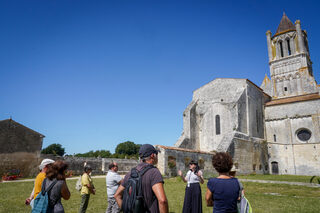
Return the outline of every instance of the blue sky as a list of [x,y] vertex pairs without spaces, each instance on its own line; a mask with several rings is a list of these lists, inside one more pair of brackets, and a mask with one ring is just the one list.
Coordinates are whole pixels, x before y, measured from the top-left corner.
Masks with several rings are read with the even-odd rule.
[[292,22],[300,18],[302,27],[307,30],[315,78],[319,82],[320,44],[319,3],[315,1],[176,1],[155,0],[137,1],[112,0],[82,1],[56,0],[22,1],[0,1],[0,120],[11,117],[15,120],[45,135],[44,148],[53,142],[62,144],[68,154],[100,149],[106,149],[113,152],[117,144],[129,140],[139,144],[148,143],[172,146],[182,133],[182,113],[192,99],[192,92],[215,78],[248,78],[259,86],[266,73],[269,74],[266,38],[265,34],[268,29],[275,33],[284,11]]

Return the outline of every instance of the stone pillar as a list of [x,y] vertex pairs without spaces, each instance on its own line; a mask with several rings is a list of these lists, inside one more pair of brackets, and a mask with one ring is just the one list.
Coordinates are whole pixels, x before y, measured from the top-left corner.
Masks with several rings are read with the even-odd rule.
[[297,91],[298,95],[301,95],[303,93],[301,80],[300,76],[298,77],[297,78]]
[[300,20],[296,20],[296,22],[295,22],[297,34],[298,42],[300,53],[305,53],[306,51],[305,45],[304,44],[302,32],[300,22]]
[[291,95],[296,95],[296,91],[297,91],[296,87],[296,83],[294,78],[291,76],[290,77],[290,91]]
[[272,61],[273,57],[272,56],[271,38],[271,33],[269,29],[266,33],[267,39],[268,50],[269,62]]
[[295,55],[296,51],[296,48],[294,44],[294,38],[290,38],[290,43],[291,51],[291,55]]
[[285,38],[282,43],[283,49],[283,55],[284,57],[288,56],[288,48],[287,41]]

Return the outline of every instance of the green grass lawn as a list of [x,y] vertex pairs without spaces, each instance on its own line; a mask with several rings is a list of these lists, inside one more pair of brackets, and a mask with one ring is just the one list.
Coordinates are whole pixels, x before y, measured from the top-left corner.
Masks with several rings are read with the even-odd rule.
[[[246,196],[249,200],[252,206],[254,213],[288,212],[307,213],[319,212],[320,200],[320,188],[313,188],[280,184],[268,184],[244,182]],[[0,183],[0,212],[18,213],[23,212],[30,212],[30,207],[24,205],[24,201],[31,191],[33,186],[33,182],[19,182],[15,183]],[[178,213],[182,212],[185,184],[178,178],[165,179],[165,189],[169,202],[170,212],[174,212]],[[107,200],[105,182],[105,178],[101,178],[97,179],[93,179],[97,190],[97,194],[91,196],[87,212],[98,213],[104,213],[107,207]],[[63,201],[64,208],[66,213],[77,213],[80,202],[80,196],[79,192],[75,190],[75,186],[76,180],[68,180],[67,182],[71,192],[71,198],[67,201]],[[204,212],[211,213],[213,209],[205,206],[204,196],[206,189],[206,183],[202,185],[202,193]]]
[[307,176],[289,175],[259,175],[255,174],[253,175],[242,175],[236,176],[240,179],[246,179],[263,180],[280,181],[296,182],[300,182],[309,183],[310,180],[312,176]]

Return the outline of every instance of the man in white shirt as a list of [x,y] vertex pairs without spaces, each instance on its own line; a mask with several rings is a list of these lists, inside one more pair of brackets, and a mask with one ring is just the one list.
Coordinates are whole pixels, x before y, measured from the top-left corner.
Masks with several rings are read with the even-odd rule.
[[109,170],[106,177],[107,192],[108,200],[108,207],[106,213],[119,213],[120,211],[120,209],[114,197],[114,195],[122,181],[122,180],[121,176],[117,173],[118,169],[118,167],[117,163],[113,162],[109,165]]

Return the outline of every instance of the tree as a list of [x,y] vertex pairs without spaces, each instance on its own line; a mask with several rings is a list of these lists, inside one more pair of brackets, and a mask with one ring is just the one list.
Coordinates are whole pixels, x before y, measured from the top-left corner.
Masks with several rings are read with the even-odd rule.
[[120,155],[122,154],[130,156],[135,155],[137,155],[139,151],[139,149],[141,145],[137,144],[134,144],[136,143],[129,141],[128,141],[118,144],[115,150],[115,154],[120,154]]
[[44,154],[52,154],[62,156],[65,154],[65,149],[64,147],[63,149],[61,144],[52,144],[50,145],[44,149],[42,149],[41,153]]
[[78,153],[74,155],[77,157],[97,157],[108,158],[112,156],[112,155],[109,150],[99,150],[95,151],[91,150],[91,151],[84,153]]

